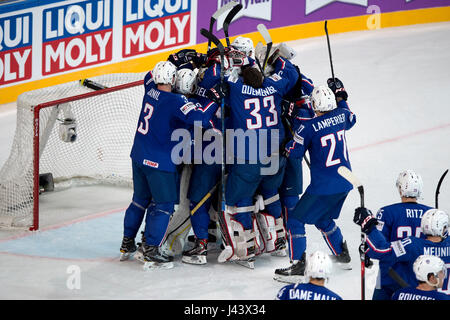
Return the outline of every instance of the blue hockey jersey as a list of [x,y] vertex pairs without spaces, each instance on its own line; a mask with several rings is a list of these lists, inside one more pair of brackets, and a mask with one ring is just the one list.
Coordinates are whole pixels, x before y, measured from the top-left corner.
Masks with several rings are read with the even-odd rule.
[[[437,243],[426,239],[419,238],[412,236],[397,241],[389,242],[378,229],[374,228],[367,236],[366,244],[368,244],[366,253],[369,257],[392,264],[395,262],[405,262],[408,264],[408,268],[399,276],[402,276],[404,280],[412,286],[416,287],[418,283],[412,268],[414,261],[421,255],[434,255],[440,257],[449,269],[450,267],[450,237],[445,238],[443,241]],[[447,276],[444,280],[442,291],[447,294],[450,294],[449,285],[449,280],[450,272],[447,272]]]
[[430,291],[426,291],[411,287],[407,287],[396,291],[392,296],[391,300],[450,300],[450,296],[436,290]]
[[323,286],[316,285],[311,283],[303,283],[299,284],[292,284],[285,286],[281,288],[277,295],[276,300],[342,300],[342,298],[334,292]]
[[337,171],[339,166],[344,166],[351,169],[346,140],[345,131],[351,129],[356,122],[356,116],[350,111],[346,102],[342,100],[338,104],[337,108],[323,115],[314,117],[310,120],[302,121],[299,127],[295,129],[294,139],[289,142],[286,146],[286,151],[288,155],[293,157],[302,158],[307,150],[309,151],[310,159],[311,182],[305,192],[318,195],[336,194],[350,191],[353,187],[348,181],[340,176]]
[[218,107],[215,103],[206,106],[190,101],[183,95],[171,92],[159,91],[154,81],[150,71],[144,78],[145,92],[132,148],[130,155],[133,161],[164,171],[174,172],[176,168],[176,164],[172,161],[172,150],[179,141],[172,141],[172,134],[175,129],[182,128],[186,129],[186,124],[194,125],[194,122],[200,122],[205,127],[209,125],[209,121]]
[[[425,238],[420,227],[422,215],[428,210],[432,208],[431,207],[414,202],[406,202],[393,204],[380,208],[377,213],[378,224],[377,227],[383,234],[388,242],[399,240],[409,236],[414,236],[420,238]],[[409,267],[408,263],[402,262],[397,262],[392,265],[389,262],[381,261],[379,263],[379,272],[377,280],[377,287],[391,285],[395,284],[395,282],[388,274],[390,266],[399,274],[404,274]]]
[[[275,152],[279,152],[279,146],[284,137],[284,128],[280,119],[281,111],[281,101],[284,95],[291,89],[298,79],[298,73],[290,62],[279,57],[274,65],[275,73],[271,76],[264,79],[262,88],[254,88],[248,85],[244,84],[241,77],[230,76],[225,78],[229,86],[230,93],[225,103],[230,107],[230,122],[236,136],[240,132],[246,135],[244,143],[239,143],[238,139],[234,138],[234,157],[252,161],[259,161]],[[277,142],[273,136],[275,128],[278,135]],[[271,141],[275,141],[274,146],[271,145]]]

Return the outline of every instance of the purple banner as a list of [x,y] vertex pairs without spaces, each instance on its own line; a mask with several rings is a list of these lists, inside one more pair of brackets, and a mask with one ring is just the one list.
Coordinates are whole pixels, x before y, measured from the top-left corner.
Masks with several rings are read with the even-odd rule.
[[[268,29],[326,20],[371,14],[375,13],[383,13],[435,7],[441,7],[450,6],[450,0],[233,0],[242,3],[243,8],[235,18],[230,26],[229,31],[230,36],[252,32],[256,32],[256,26],[260,23],[264,23]],[[197,38],[197,42],[201,43],[206,41],[199,31],[202,27],[208,29],[211,16],[217,9],[231,0],[198,0]],[[223,20],[227,14],[225,12],[217,21],[213,32],[220,37],[224,37],[222,28]]]

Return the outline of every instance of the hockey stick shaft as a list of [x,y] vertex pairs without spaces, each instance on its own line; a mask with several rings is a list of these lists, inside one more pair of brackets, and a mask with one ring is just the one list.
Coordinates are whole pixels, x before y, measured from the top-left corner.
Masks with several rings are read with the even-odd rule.
[[[221,213],[218,214],[219,222],[220,226],[222,230],[222,235],[224,236],[226,245],[230,245],[232,242],[227,231],[225,219],[226,210],[225,191],[225,126],[225,101],[223,98],[221,101],[221,121],[222,143],[221,166],[221,180],[220,178],[221,186],[220,199],[221,209]],[[201,29],[200,32],[202,35],[209,39],[215,44],[219,51],[220,55],[221,62],[220,75],[220,80],[223,85],[224,81],[224,68],[225,50],[223,45],[217,37],[205,29]]]
[[435,208],[438,208],[438,197],[440,192],[440,188],[443,181],[445,177],[449,170],[447,169],[442,175],[440,179],[439,180],[436,190],[435,195]]
[[223,25],[224,32],[227,45],[228,46],[230,46],[229,33],[229,26],[231,23],[233,19],[237,14],[243,7],[244,6],[240,3],[236,3],[229,13],[228,14],[225,19]]
[[[360,195],[360,206],[364,208],[364,189],[358,178],[354,175],[351,170],[344,166],[338,167],[338,173],[344,178],[352,184],[358,191]],[[361,269],[361,300],[365,300],[365,255],[364,250],[360,251]],[[361,245],[363,249],[364,249],[366,240],[366,235],[361,230]]]
[[330,43],[328,31],[327,25],[328,21],[326,19],[324,27],[326,35],[328,48],[329,57],[331,70],[333,81],[335,81],[334,70],[332,56]]

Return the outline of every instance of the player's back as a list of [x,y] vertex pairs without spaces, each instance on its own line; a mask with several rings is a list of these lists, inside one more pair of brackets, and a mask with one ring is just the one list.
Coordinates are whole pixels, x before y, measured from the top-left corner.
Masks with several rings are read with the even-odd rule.
[[430,291],[426,291],[418,289],[414,287],[406,287],[408,288],[403,288],[395,292],[392,297],[392,300],[450,300],[450,296],[436,290]]
[[346,192],[352,189],[351,184],[340,176],[337,171],[338,167],[343,166],[351,169],[346,140],[345,131],[350,129],[354,125],[355,121],[353,114],[346,108],[339,107],[322,115],[302,123],[296,131],[296,139],[304,143],[304,148],[309,150],[311,169],[311,183],[308,187],[307,192],[314,194],[332,194]]
[[171,153],[172,149],[177,142],[171,140],[172,133],[177,128],[184,128],[186,127],[180,119],[175,116],[181,106],[180,112],[186,113],[190,111],[190,108],[196,108],[193,104],[188,102],[186,98],[180,94],[158,90],[155,85],[150,83],[146,87],[146,91],[143,100],[141,112],[139,116],[138,124],[132,149],[131,154],[132,159],[136,162],[166,171],[172,171],[176,168],[171,159]]
[[432,207],[415,202],[403,202],[381,207],[377,213],[377,218],[379,222],[377,227],[385,236],[388,241],[395,241],[409,236],[413,236],[421,238],[425,238],[421,230],[421,221],[422,215]]
[[277,300],[343,300],[340,296],[323,286],[316,285],[311,283],[303,283],[301,284],[291,284],[284,287],[280,290],[277,296]]

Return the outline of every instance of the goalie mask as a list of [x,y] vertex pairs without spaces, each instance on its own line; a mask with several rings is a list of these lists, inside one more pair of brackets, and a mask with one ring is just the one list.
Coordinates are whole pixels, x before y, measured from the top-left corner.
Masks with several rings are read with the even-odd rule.
[[324,85],[319,85],[321,86],[316,86],[311,94],[311,100],[314,111],[323,112],[327,112],[337,108],[337,105],[335,95],[329,87]]
[[428,236],[439,236],[444,238],[448,236],[448,231],[449,217],[447,213],[441,210],[437,209],[428,209],[423,215],[421,219],[421,228],[423,233]]
[[181,69],[177,71],[177,75],[175,85],[175,89],[178,93],[185,94],[192,94],[195,90],[197,83],[197,75],[198,71],[194,71],[186,68],[185,69]]
[[238,36],[231,44],[231,46],[240,51],[244,53],[248,56],[252,57],[254,52],[254,47],[252,39],[246,37]]
[[173,86],[175,85],[177,71],[175,65],[169,61],[159,61],[155,66],[152,72],[155,84],[169,84]]
[[416,198],[418,199],[421,198],[423,183],[421,176],[417,174],[411,170],[403,170],[399,175],[396,181],[396,186],[401,197]]
[[415,274],[418,281],[425,282],[432,286],[439,287],[440,281],[436,283],[430,283],[428,278],[431,273],[439,280],[439,273],[443,273],[444,277],[442,278],[446,278],[447,270],[443,260],[437,256],[429,255],[420,255],[415,261],[413,265],[413,270]]

